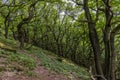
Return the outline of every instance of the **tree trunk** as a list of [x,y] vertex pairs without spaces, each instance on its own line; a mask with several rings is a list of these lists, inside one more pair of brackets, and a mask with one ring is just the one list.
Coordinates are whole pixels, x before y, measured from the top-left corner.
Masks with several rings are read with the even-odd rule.
[[5,30],[5,38],[8,38],[8,27],[6,25]]
[[110,78],[109,79],[110,73],[110,52],[111,54],[110,47],[110,37],[109,39],[110,33],[110,27],[111,29],[110,23],[108,24],[106,20],[106,24],[105,29],[103,33],[104,33],[103,42],[104,40],[105,50],[105,59],[104,66],[105,64],[104,69],[104,73],[105,77],[109,80]]
[[111,51],[111,59],[110,72],[110,80],[115,80],[116,79],[115,75],[116,65],[116,55],[118,54],[115,53],[114,40],[116,34],[120,29],[120,23],[118,26],[114,28],[111,32],[110,39],[110,41],[111,45],[110,43]]
[[116,80],[115,77],[115,71],[116,63],[115,58],[116,60],[116,53],[114,52],[115,50],[114,44],[114,40],[115,34],[113,33],[111,33],[110,40],[111,46],[110,44],[111,48],[111,63],[110,76],[110,80]]
[[12,31],[12,33],[14,40],[17,40],[16,33],[18,32]]
[[33,13],[34,9],[35,4],[39,1],[34,1],[28,8],[28,12],[29,14],[27,18],[23,18],[21,22],[17,25],[18,34],[18,38],[20,42],[20,48],[21,50],[24,46],[24,37],[25,39],[24,34],[24,30],[23,32],[22,27],[25,23],[26,24],[32,19],[34,14],[33,15],[34,11]]
[[111,79],[110,78],[109,75],[110,77],[110,53],[111,55],[110,46],[110,34],[111,26],[111,22],[113,17],[113,13],[111,9],[109,4],[109,0],[104,1],[106,0],[103,0],[103,1],[105,5],[105,12],[104,10],[106,22],[105,24],[105,28],[103,34],[104,32],[103,42],[104,40],[105,50],[105,60],[104,64],[105,64],[104,70],[104,74],[107,80]]
[[[8,38],[8,34],[9,22],[10,18],[9,20],[10,12],[10,10],[7,15],[6,14],[4,23],[5,27],[5,38]],[[8,6],[8,8],[9,8],[9,7]]]
[[[89,30],[89,35],[92,46],[94,54],[94,58],[96,71],[97,75],[103,76],[104,78],[103,73],[100,60],[100,47],[97,33],[96,32],[95,28],[90,28],[95,26],[95,24],[91,23],[89,24],[88,25],[90,29]],[[98,80],[104,80],[100,77],[97,77]]]
[[24,46],[24,34],[22,28],[22,24],[19,24],[17,27],[18,35],[18,39],[20,43],[20,48],[21,50]]
[[88,0],[83,0],[84,4],[84,6],[85,16],[88,21],[88,23],[89,35],[90,39],[94,54],[94,60],[95,62],[96,74],[102,77],[97,77],[97,80],[103,80],[103,76],[104,77],[101,65],[100,58],[100,46],[98,36],[95,28],[95,24],[93,20],[92,19],[91,14],[88,7]]

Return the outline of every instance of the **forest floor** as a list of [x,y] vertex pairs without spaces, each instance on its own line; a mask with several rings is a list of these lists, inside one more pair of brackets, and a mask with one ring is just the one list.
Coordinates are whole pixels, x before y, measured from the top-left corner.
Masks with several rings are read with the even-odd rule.
[[[57,59],[58,57],[50,52],[40,49],[42,48],[33,47],[30,49],[29,50],[25,49],[24,50],[14,49],[17,51],[7,49],[3,48],[1,48],[1,45],[0,46],[0,80],[90,80],[90,78],[88,73],[86,69],[78,66],[64,59],[63,61],[58,61]],[[11,49],[9,43],[12,43],[8,41],[7,46]],[[4,43],[0,41],[1,42],[0,44],[6,45],[6,43],[4,44]],[[15,44],[11,44],[13,45]],[[13,47],[15,46],[11,46]]]
[[[29,75],[25,75],[22,70],[20,71],[18,71],[9,67],[11,64],[11,66],[14,65],[18,65],[16,63],[12,63],[8,65],[5,64],[7,59],[5,56],[7,55],[0,55],[4,57],[0,57],[0,64],[1,70],[3,67],[4,70],[0,72],[0,80],[67,80],[67,78],[66,78],[61,74],[57,74],[53,71],[51,71],[47,70],[44,66],[38,66],[41,64],[37,57],[34,57],[30,55],[29,56],[33,58],[37,64],[37,66],[33,69],[35,70],[30,71],[32,72],[27,74]],[[73,77],[73,80],[78,80],[80,79],[75,79],[75,77]],[[21,52],[23,52],[22,50]],[[25,52],[24,54],[26,54]],[[33,76],[30,76],[31,75]]]

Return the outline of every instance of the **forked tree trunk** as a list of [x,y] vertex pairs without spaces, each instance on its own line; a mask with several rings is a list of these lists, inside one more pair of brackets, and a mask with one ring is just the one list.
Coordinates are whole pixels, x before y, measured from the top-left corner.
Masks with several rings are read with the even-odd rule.
[[[85,16],[88,21],[88,23],[89,35],[90,39],[94,54],[94,58],[96,71],[96,75],[99,75],[95,77],[97,77],[97,80],[103,80],[103,76],[104,77],[101,65],[100,56],[100,46],[98,36],[95,28],[95,24],[93,20],[92,19],[88,6],[88,0],[83,0],[84,4],[84,6]],[[99,77],[98,78],[98,76],[99,76]]]
[[[100,54],[100,47],[97,33],[95,29],[93,28],[94,29],[89,29],[89,33],[90,39],[92,46],[94,54],[94,58],[96,71],[96,75],[102,76],[101,77],[97,77],[98,80],[104,80],[102,78],[103,76],[104,78],[103,73],[101,65]],[[94,25],[96,24],[90,24],[87,26],[92,27],[96,26]]]
[[110,34],[111,26],[111,22],[113,17],[113,13],[111,9],[110,4],[109,5],[110,1],[108,0],[103,0],[103,1],[105,5],[105,11],[104,12],[106,21],[105,24],[104,32],[103,30],[104,35],[103,39],[105,48],[105,59],[104,66],[105,64],[104,69],[104,74],[107,80],[110,80],[110,76],[109,78],[110,74],[110,56],[111,52],[110,47]]

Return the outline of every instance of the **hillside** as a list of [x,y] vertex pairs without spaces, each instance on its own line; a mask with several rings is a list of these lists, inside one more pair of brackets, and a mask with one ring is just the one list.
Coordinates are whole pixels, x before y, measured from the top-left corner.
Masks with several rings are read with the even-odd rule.
[[27,44],[25,45],[25,49],[23,50],[19,50],[18,46],[18,42],[13,40],[5,39],[0,38],[0,80],[90,80],[89,73],[88,75],[87,69],[78,66],[74,64],[70,61],[63,58],[60,58],[56,55],[55,54],[37,47],[33,46],[29,48],[28,47],[32,45]]

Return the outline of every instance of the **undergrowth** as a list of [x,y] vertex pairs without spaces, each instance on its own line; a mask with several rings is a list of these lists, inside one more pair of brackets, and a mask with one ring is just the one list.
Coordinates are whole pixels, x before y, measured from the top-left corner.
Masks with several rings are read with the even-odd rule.
[[77,77],[83,80],[89,80],[90,78],[89,74],[88,73],[85,68],[81,67],[80,67],[76,65],[71,62],[67,61],[64,59],[61,61],[57,60],[56,56],[57,58],[56,54],[55,56],[53,56],[54,54],[50,52],[46,51],[36,47],[36,49],[33,45],[33,47],[30,51],[30,53],[32,53],[36,54],[42,63],[43,64],[39,66],[45,66],[48,70],[52,70],[56,72],[57,73],[61,73],[65,75],[69,78],[68,74],[72,74]]
[[[58,56],[50,52],[34,46],[32,46],[32,47],[28,49],[27,50],[27,47],[25,51],[35,55],[38,56],[38,57],[42,63],[41,65],[46,67],[48,70],[52,70],[56,72],[57,73],[61,73],[65,75],[65,76],[69,78],[69,74],[73,74],[76,77],[80,78],[82,80],[90,80],[90,77],[86,69],[82,67],[76,65],[71,62],[68,61],[64,59],[61,61],[57,60],[57,58]],[[26,69],[34,69],[36,65],[35,61],[31,58],[24,54],[18,52],[16,53],[11,52],[2,50],[0,50],[0,54],[4,54],[9,56],[8,57],[7,59],[9,63],[13,62],[17,62],[17,64],[22,66]],[[15,47],[18,46],[14,44],[18,43],[13,41],[14,40],[2,40],[0,37],[0,42],[1,40],[3,41],[7,44],[13,46],[11,47]],[[31,72],[26,72],[27,74],[31,76],[32,75],[34,74]]]
[[0,50],[0,54],[8,55],[7,56],[7,60],[9,64],[14,62],[15,63],[18,65],[19,65],[26,69],[34,69],[36,65],[35,61],[33,61],[35,60],[31,58],[24,54],[18,52],[16,53],[11,52],[3,50]]

